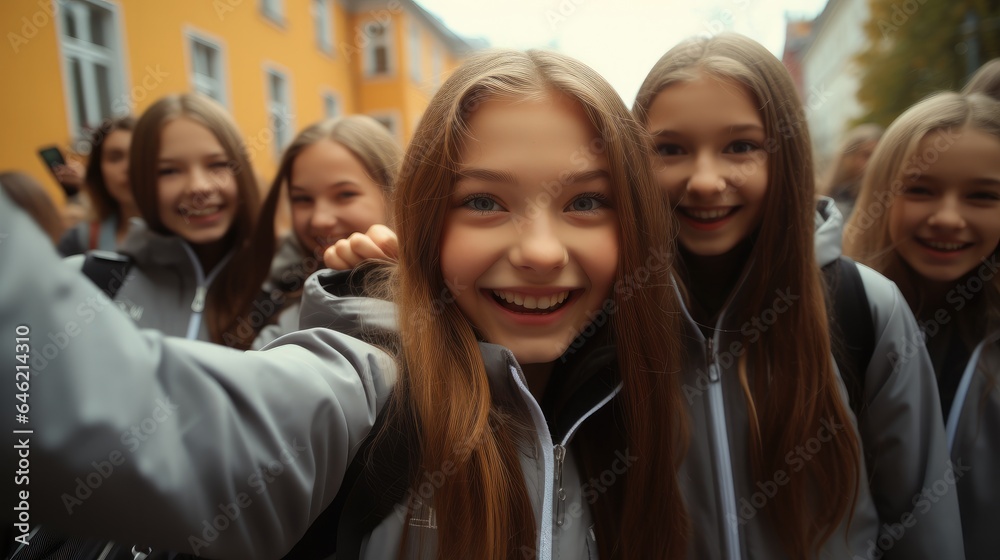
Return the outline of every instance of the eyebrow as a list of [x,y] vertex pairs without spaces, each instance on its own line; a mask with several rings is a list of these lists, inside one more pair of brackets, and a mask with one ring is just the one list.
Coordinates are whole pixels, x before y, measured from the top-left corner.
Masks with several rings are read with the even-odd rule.
[[[764,128],[760,125],[753,123],[747,123],[745,124],[738,124],[726,127],[724,130],[730,133],[739,133],[755,131],[763,132]],[[652,136],[656,137],[663,136],[679,136],[683,134],[679,131],[668,129],[662,129],[652,132]]]
[[[157,159],[157,164],[164,163],[175,163],[181,161],[187,161],[187,158],[179,158],[181,159],[166,157],[162,157]],[[199,159],[225,158],[228,159],[227,153],[223,152],[214,152],[203,156]]]
[[[518,183],[517,177],[508,171],[473,168],[459,170],[459,180],[471,179],[494,183],[507,184],[514,184]],[[610,173],[604,169],[596,169],[584,171],[567,173],[564,177],[560,174],[560,182],[567,184],[572,184],[591,181],[599,179],[610,180]]]
[[[335,187],[333,188],[351,187],[356,186],[356,183],[348,180],[337,181],[339,182],[325,184],[320,188],[324,188]],[[309,192],[312,189],[299,185],[289,185],[289,191],[296,190],[305,191]]]

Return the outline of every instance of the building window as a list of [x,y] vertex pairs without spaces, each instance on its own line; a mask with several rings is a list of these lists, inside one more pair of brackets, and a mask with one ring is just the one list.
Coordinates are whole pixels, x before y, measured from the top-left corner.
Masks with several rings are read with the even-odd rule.
[[420,30],[416,24],[411,24],[409,30],[409,48],[410,76],[418,85],[422,80],[422,54]]
[[432,56],[432,75],[434,86],[436,87],[440,86],[443,80],[443,53],[439,45],[434,45]]
[[376,22],[370,22],[364,25],[364,31],[368,39],[368,43],[365,49],[365,74],[370,77],[388,75],[391,71],[390,57],[391,47],[391,30],[387,25]]
[[260,8],[262,13],[269,19],[276,23],[283,25],[284,23],[284,0],[260,0]]
[[266,73],[266,77],[268,93],[268,104],[267,108],[269,125],[273,133],[273,142],[275,158],[280,158],[283,150],[291,140],[291,132],[293,128],[289,84],[285,73],[270,68]]
[[210,97],[226,106],[226,99],[223,58],[222,50],[219,44],[199,35],[189,33],[188,37],[190,53],[191,82],[193,91]]
[[329,54],[333,54],[333,14],[330,0],[312,0],[312,6],[317,44],[320,50]]
[[322,97],[325,118],[331,118],[339,116],[340,112],[338,99],[336,95],[330,92],[325,92]]
[[72,133],[79,137],[86,136],[88,131],[99,126],[106,119],[130,112],[135,103],[125,92],[121,48],[117,33],[118,15],[116,5],[98,0],[69,0],[62,3],[60,42],[66,69],[67,98],[70,102],[70,116]]

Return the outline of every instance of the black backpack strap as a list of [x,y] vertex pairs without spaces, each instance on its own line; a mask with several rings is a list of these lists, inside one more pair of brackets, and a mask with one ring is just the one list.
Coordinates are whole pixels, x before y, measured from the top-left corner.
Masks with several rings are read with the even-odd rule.
[[86,276],[110,298],[113,299],[121,287],[132,264],[132,259],[128,256],[113,252],[95,250],[87,253],[82,268],[82,272]]
[[860,417],[866,406],[864,397],[865,373],[874,353],[876,334],[868,298],[856,263],[845,257],[841,257],[823,268],[828,290],[828,307],[833,353],[849,395],[850,405],[856,417]]
[[411,426],[404,426],[400,429],[384,429],[389,414],[382,413],[378,416],[369,434],[362,442],[353,460],[347,469],[339,491],[333,501],[313,523],[302,538],[282,560],[321,560],[336,554],[337,560],[353,560],[360,557],[362,541],[404,498],[411,481],[410,443],[417,441]]

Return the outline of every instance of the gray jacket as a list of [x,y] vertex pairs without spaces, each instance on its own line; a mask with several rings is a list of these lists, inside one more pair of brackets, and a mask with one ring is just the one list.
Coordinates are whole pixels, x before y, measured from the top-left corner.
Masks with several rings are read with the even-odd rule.
[[[16,423],[14,414],[6,415],[7,430],[31,430],[22,441],[30,450],[30,486],[7,476],[8,489],[29,492],[30,523],[43,522],[76,533],[107,537],[216,558],[277,558],[290,548],[336,495],[348,464],[382,407],[396,376],[392,359],[381,350],[348,335],[324,328],[310,328],[284,336],[260,352],[246,352],[140,329],[73,268],[60,263],[50,243],[23,212],[0,195],[0,333],[27,333],[31,368],[28,422]],[[509,399],[520,419],[536,431],[523,456],[525,481],[534,505],[539,532],[538,558],[594,558],[590,511],[583,505],[585,488],[572,453],[557,461],[582,422],[608,403],[618,390],[613,389],[576,417],[560,437],[554,438],[511,353],[499,346],[482,345],[494,397]],[[396,549],[405,523],[413,532],[434,531],[437,523],[427,503],[409,499],[366,540],[363,559],[384,559]],[[303,319],[320,323],[324,302],[303,307]],[[311,278],[308,292],[332,302],[318,275]],[[0,450],[4,464],[16,466],[20,449],[9,445]],[[0,396],[4,402],[15,403],[14,382],[4,383]],[[334,313],[328,324],[346,318],[358,302],[348,299],[345,313]],[[565,501],[557,500],[556,472],[561,465]],[[391,311],[370,315],[392,321]],[[562,526],[554,521],[556,508],[562,510]],[[429,552],[413,558],[432,558]]]
[[[114,298],[119,307],[134,320],[139,327],[157,330],[167,335],[209,341],[211,337],[204,316],[206,297],[212,281],[224,267],[231,255],[224,258],[206,274],[193,250],[188,243],[178,236],[161,234],[151,231],[141,219],[132,218],[129,231],[118,252],[132,258],[132,264],[124,278],[111,280],[120,283]],[[65,259],[69,266],[79,269],[83,264],[85,255],[75,255]]]
[[[864,395],[869,409],[857,425],[826,427],[831,435],[842,429],[856,432],[875,463],[864,467],[871,485],[861,487],[849,531],[846,523],[824,544],[819,558],[956,559],[964,558],[954,485],[945,485],[941,496],[936,494],[935,482],[949,479],[950,471],[935,378],[925,350],[902,360],[904,345],[920,332],[896,285],[865,266],[859,266],[878,336],[865,379]],[[727,317],[727,311],[740,305],[744,294],[738,288],[733,301],[721,314],[710,342],[685,310],[689,370],[685,371],[685,389],[692,421],[691,447],[683,466],[685,497],[696,533],[691,559],[778,559],[786,557],[777,536],[781,528],[775,527],[760,509],[774,492],[780,492],[787,473],[774,473],[774,477],[759,481],[751,479],[748,416],[736,366],[742,347],[744,326]],[[822,200],[817,217],[817,255],[820,266],[839,258],[842,221],[831,200]],[[790,472],[801,469],[809,454],[792,452],[785,458]],[[794,305],[795,294],[776,294],[776,320],[781,320],[778,305]],[[817,434],[819,444],[830,435]],[[710,365],[707,355],[715,356]]]
[[968,560],[994,560],[1000,553],[1000,332],[993,332],[977,345],[963,373],[946,425],[947,437],[953,463],[963,465],[962,474],[957,484],[966,552]]

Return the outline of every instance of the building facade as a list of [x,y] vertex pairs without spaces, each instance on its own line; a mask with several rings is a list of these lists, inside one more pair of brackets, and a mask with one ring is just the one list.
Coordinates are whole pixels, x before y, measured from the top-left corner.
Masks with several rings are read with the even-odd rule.
[[818,169],[823,169],[831,160],[849,126],[850,121],[860,115],[862,109],[856,97],[860,82],[860,71],[853,59],[868,44],[863,29],[870,16],[869,0],[829,0],[820,15],[810,24],[808,36],[804,39],[793,35],[802,28],[789,26],[790,35],[786,40],[785,62],[787,67],[799,64],[801,69],[801,95],[804,103]]
[[405,145],[436,88],[465,55],[481,44],[461,39],[412,0],[172,0],[168,2],[141,0],[13,0],[0,3],[0,21],[5,22],[6,47],[0,48],[0,64],[7,82],[0,114],[7,133],[0,138],[0,169],[22,169],[41,181],[58,202],[62,193],[37,154],[39,147],[55,145],[70,153],[87,154],[87,133],[118,114],[137,114],[166,94],[197,91],[214,98],[229,110],[242,131],[257,172],[266,181],[272,177],[282,150],[301,128],[324,118],[344,114],[366,113],[384,123]]

